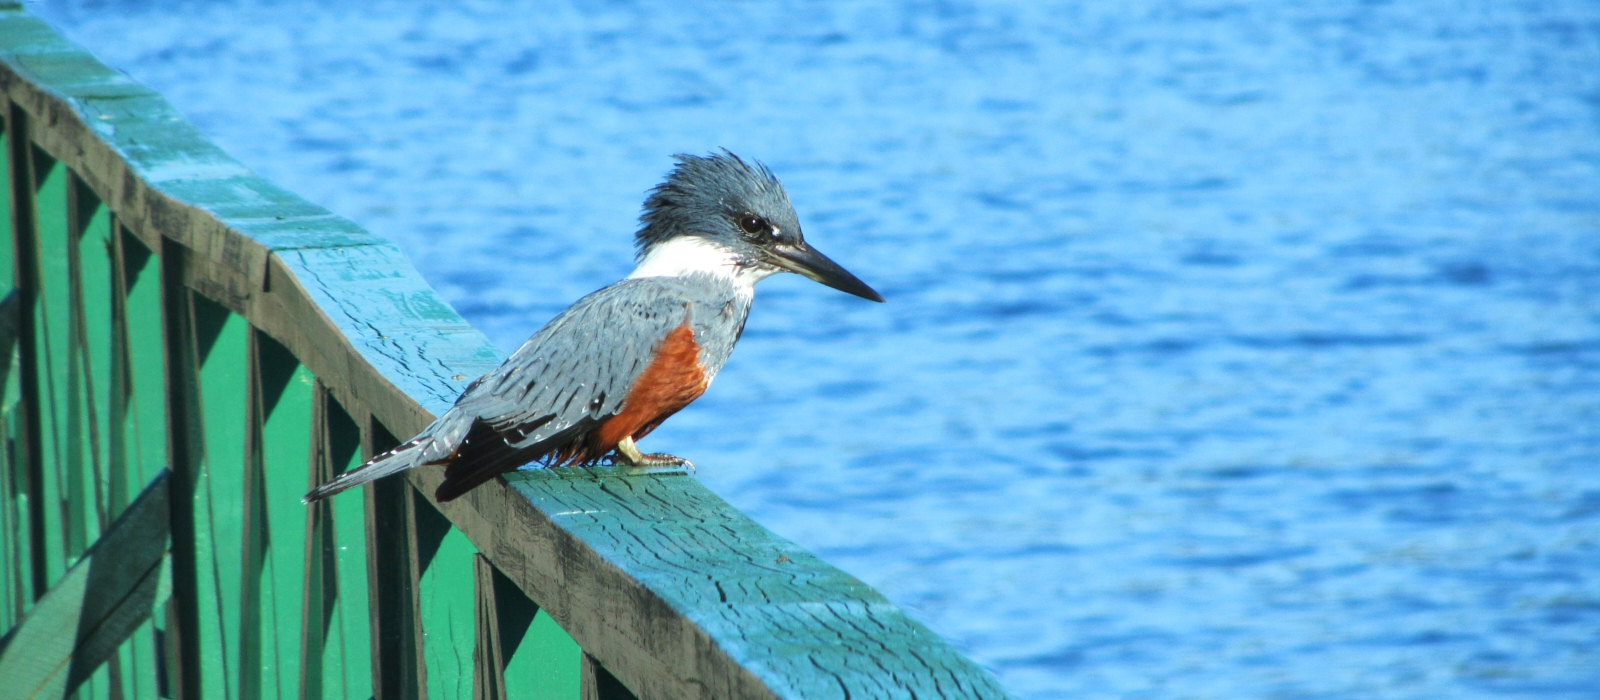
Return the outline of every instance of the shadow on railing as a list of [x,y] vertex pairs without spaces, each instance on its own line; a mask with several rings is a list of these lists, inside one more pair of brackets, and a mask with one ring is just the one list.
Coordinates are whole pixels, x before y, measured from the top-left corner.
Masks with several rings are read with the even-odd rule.
[[0,76],[8,227],[0,234],[0,287],[17,290],[0,309],[6,363],[0,513],[0,687],[24,697],[171,698],[283,697],[756,698],[1002,697],[994,679],[867,586],[770,533],[687,477],[628,478],[608,468],[520,471],[445,505],[430,501],[439,470],[420,469],[306,508],[300,494],[427,425],[475,377],[499,363],[499,353],[431,290],[395,246],[253,175],[199,135],[162,98],[103,65],[12,4],[0,8]]

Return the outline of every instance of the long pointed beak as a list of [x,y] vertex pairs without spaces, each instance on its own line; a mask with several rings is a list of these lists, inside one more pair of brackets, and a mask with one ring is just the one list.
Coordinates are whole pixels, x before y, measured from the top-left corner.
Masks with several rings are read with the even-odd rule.
[[799,274],[825,285],[853,295],[877,302],[884,302],[883,297],[864,282],[815,249],[802,242],[796,246],[780,245],[772,249],[774,263],[786,270]]

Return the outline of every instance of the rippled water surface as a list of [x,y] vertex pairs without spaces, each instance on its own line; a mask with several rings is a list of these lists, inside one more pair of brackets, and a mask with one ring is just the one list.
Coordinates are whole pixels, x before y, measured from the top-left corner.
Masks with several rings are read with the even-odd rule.
[[990,668],[1021,698],[1600,697],[1600,68],[1600,6],[1579,2],[1215,2],[751,4],[747,3],[59,2],[31,6],[104,59],[165,94],[223,147],[264,175],[396,241],[464,315],[508,350],[569,302],[631,270],[631,234],[642,195],[669,167],[668,153],[726,148],[767,162],[786,182],[811,241],[882,291],[890,303],[873,305],[793,277],[764,282],[746,336],[712,391],[646,442],[697,460],[702,481],[765,524],[873,584]]

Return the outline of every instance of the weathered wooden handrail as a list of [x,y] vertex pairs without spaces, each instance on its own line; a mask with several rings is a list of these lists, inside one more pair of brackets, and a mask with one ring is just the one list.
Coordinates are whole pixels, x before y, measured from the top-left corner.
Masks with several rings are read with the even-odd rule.
[[[163,468],[171,548],[155,614],[91,676],[74,670],[98,698],[115,686],[126,697],[443,697],[736,698],[1003,697],[996,680],[869,587],[759,526],[688,477],[628,477],[603,467],[519,472],[444,505],[429,500],[440,474],[425,468],[304,509],[299,493],[425,426],[474,377],[498,364],[501,355],[432,291],[395,246],[251,174],[201,136],[158,95],[105,67],[13,4],[0,9],[0,70],[10,216],[0,275],[18,289],[20,338],[0,426],[11,439],[0,489],[1,629],[29,631],[52,620],[40,601]],[[49,650],[0,647],[0,663],[51,662]]]

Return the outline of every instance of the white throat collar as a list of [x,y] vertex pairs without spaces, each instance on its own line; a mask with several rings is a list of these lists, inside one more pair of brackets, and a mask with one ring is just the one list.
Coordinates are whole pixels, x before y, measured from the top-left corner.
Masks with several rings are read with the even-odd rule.
[[739,255],[732,249],[697,236],[681,236],[652,246],[628,278],[661,277],[681,277],[697,273],[703,273],[731,281],[738,287],[752,290],[755,283],[777,271],[756,265],[740,265]]

